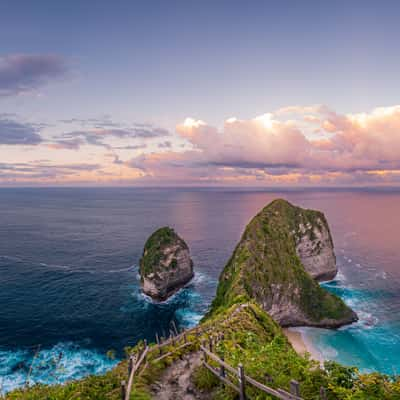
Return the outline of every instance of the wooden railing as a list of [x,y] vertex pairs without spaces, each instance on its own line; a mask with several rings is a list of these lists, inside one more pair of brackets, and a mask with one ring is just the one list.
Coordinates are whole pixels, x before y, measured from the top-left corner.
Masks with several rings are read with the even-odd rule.
[[[146,361],[149,352],[158,352],[158,356],[150,361],[153,362],[157,362],[167,357],[172,355],[177,351],[189,346],[194,343],[188,340],[188,336],[193,334],[196,338],[205,333],[212,328],[212,326],[205,328],[197,326],[179,333],[174,322],[172,322],[172,327],[169,338],[160,337],[156,332],[156,344],[148,347],[146,339],[144,341],[144,345],[142,350],[137,354],[136,359],[134,355],[130,355],[128,359],[128,384],[125,380],[121,382],[121,400],[129,400],[131,393],[135,375],[137,374],[141,366],[144,364],[142,370],[146,368]],[[164,348],[169,345],[175,346],[173,350],[174,351],[164,352]],[[178,343],[182,340],[182,344]]]
[[142,364],[146,361],[146,357],[148,353],[150,348],[147,344],[146,339],[144,342],[144,348],[137,356],[136,363],[133,355],[130,356],[128,360],[128,383],[126,386],[126,381],[121,381],[121,400],[129,400],[133,384],[134,377],[137,372]]
[[[290,392],[280,388],[276,389],[268,386],[257,381],[246,374],[243,365],[239,364],[237,369],[225,362],[224,358],[217,355],[212,351],[216,347],[211,337],[206,345],[206,341],[203,339],[200,348],[203,353],[203,366],[216,376],[223,383],[239,393],[240,400],[246,400],[246,385],[248,384],[267,394],[271,395],[278,399],[285,400],[304,400],[300,395],[300,384],[295,380],[290,380]],[[326,391],[322,386],[320,389],[320,400],[327,400]],[[207,361],[210,359],[219,366],[215,368]],[[218,336],[218,340],[224,340],[224,334]]]
[[[203,353],[203,365],[219,379],[225,384],[239,393],[240,400],[246,400],[246,385],[247,383],[268,394],[282,400],[303,400],[300,396],[300,386],[298,382],[293,379],[290,383],[290,393],[282,389],[274,389],[265,385],[246,375],[242,364],[239,364],[237,369],[226,363],[224,360],[213,353],[205,347],[205,343],[204,341],[200,348]],[[219,369],[216,369],[208,363],[208,359],[211,359],[219,365]],[[238,383],[233,382],[228,373],[230,373]]]
[[[224,358],[216,355],[213,351],[215,344],[211,337],[208,343],[203,339],[201,343],[200,348],[203,354],[203,366],[218,378],[222,383],[236,391],[239,395],[240,400],[246,400],[246,386],[250,385],[263,392],[281,400],[304,400],[300,395],[300,384],[295,380],[290,380],[290,392],[280,388],[276,389],[259,382],[247,375],[242,364],[235,368],[224,361]],[[149,362],[158,362],[169,356],[173,355],[175,352],[195,343],[197,341],[189,341],[188,336],[193,335],[197,338],[211,330],[214,326],[204,327],[196,327],[179,333],[174,323],[173,328],[170,332],[170,338],[159,337],[156,333],[156,344],[149,347],[145,339],[143,348],[137,355],[135,360],[135,356],[131,355],[128,360],[128,383],[121,381],[121,400],[130,400],[130,397],[135,376],[144,363],[144,370],[147,365],[146,359],[150,351],[158,353],[156,358],[154,358]],[[327,400],[325,389],[322,386],[320,389],[320,400]],[[168,352],[164,352],[164,347],[169,345],[174,346],[173,350]],[[209,359],[218,365],[217,369],[210,364]],[[224,340],[224,334],[218,335],[218,340]]]

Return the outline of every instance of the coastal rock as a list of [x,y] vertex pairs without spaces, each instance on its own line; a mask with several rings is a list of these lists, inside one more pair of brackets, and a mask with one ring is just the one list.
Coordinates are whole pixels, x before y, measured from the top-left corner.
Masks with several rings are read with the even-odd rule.
[[141,285],[144,293],[156,300],[161,301],[165,300],[189,282],[194,277],[193,268],[193,263],[190,257],[189,249],[185,241],[176,234],[174,230],[168,227],[163,227],[154,232],[146,242],[140,264]]
[[321,212],[296,207],[281,198],[271,203],[252,219],[246,228],[231,258],[221,274],[216,297],[213,302],[210,313],[235,302],[253,299],[277,322],[282,326],[310,326],[335,328],[357,321],[357,315],[338,297],[328,292],[317,283],[314,279],[328,279],[336,275],[336,267],[332,266],[334,259],[333,246],[326,220]]
[[328,224],[325,217],[321,212],[315,211],[311,211],[314,214],[312,219],[307,218],[307,212],[309,215],[311,210],[298,210],[302,220],[299,224],[296,231],[293,232],[296,244],[296,251],[306,271],[315,279],[319,281],[326,281],[334,279],[337,273],[336,258],[334,252],[334,247]]

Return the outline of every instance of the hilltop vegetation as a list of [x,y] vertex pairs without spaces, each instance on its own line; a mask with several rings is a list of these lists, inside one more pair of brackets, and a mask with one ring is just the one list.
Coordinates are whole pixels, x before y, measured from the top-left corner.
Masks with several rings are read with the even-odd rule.
[[155,231],[146,242],[144,248],[142,257],[140,261],[140,266],[141,284],[143,292],[157,301],[164,301],[191,280],[194,276],[193,267],[193,263],[190,257],[189,249],[185,241],[170,227],[164,227]]
[[[216,347],[214,351],[233,367],[242,363],[248,375],[272,387],[288,389],[290,380],[295,379],[300,382],[302,398],[309,400],[319,399],[320,386],[325,386],[328,400],[400,400],[400,381],[377,373],[361,375],[355,368],[348,368],[332,362],[327,362],[324,369],[315,361],[297,354],[288,341],[278,324],[274,321],[255,303],[242,303],[237,299],[236,304],[206,319],[201,325],[208,332],[199,337],[189,333],[187,340],[193,344],[184,349],[178,349],[179,344],[169,345],[164,352],[171,352],[170,356],[161,361],[154,361],[159,356],[158,351],[149,352],[147,367],[136,377],[131,399],[148,400],[153,398],[153,385],[160,380],[167,368],[182,356],[196,353],[202,340],[223,333],[225,338]],[[13,391],[6,396],[6,400],[70,400],[74,399],[85,400],[120,400],[120,382],[127,379],[127,361],[122,361],[116,368],[104,375],[96,377],[92,376],[66,385],[48,386],[37,386],[24,390]],[[204,368],[200,367],[194,373],[192,378],[195,387],[210,399],[219,400],[237,400],[237,394],[228,387],[224,386]],[[249,398],[258,400],[271,399],[268,395],[248,386],[247,393]],[[127,352],[135,352],[141,344],[134,348],[127,349]]]

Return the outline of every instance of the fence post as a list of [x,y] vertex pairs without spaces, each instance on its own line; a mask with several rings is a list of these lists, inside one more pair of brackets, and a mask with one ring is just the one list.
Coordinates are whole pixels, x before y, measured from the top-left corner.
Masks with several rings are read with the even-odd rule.
[[[220,376],[224,378],[226,376],[225,372],[225,368],[221,363],[220,368]],[[224,361],[224,356],[221,356],[221,360]]]
[[179,334],[175,323],[173,319],[171,322],[171,323],[173,327],[174,332],[175,330],[175,335],[178,336],[178,334]]
[[162,347],[160,346],[161,344],[160,339],[158,333],[156,333],[156,340],[159,350],[159,354],[161,357],[162,353]]
[[[146,351],[148,346],[147,341],[147,339],[144,339],[144,348],[143,352],[144,352]],[[143,361],[147,360],[146,359],[146,356],[145,354]]]
[[[207,355],[205,351],[203,349],[203,354],[204,362],[207,362]],[[206,339],[202,339],[201,343],[202,343],[203,348],[205,348],[206,345],[205,340]]]
[[183,333],[184,343],[188,342],[187,341],[186,332],[184,331]]
[[326,391],[324,387],[320,387],[320,399],[323,400],[327,400]]
[[246,400],[245,387],[245,377],[244,368],[242,364],[240,363],[238,366],[238,370],[239,386],[240,390],[239,395],[240,393],[240,400]]
[[128,363],[128,375],[129,377],[131,373],[133,368],[133,358],[132,354],[129,358]]
[[212,354],[213,350],[213,345],[212,336],[210,336],[209,341],[209,350]]
[[123,381],[121,381],[121,399],[124,400],[125,400],[126,394],[126,383],[123,379]]
[[291,380],[290,383],[290,393],[298,397],[300,397],[300,387],[299,382],[295,380]]

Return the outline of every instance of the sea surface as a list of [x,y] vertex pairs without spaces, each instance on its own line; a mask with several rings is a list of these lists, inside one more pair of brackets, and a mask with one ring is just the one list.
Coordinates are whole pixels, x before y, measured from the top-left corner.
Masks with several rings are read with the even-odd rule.
[[[255,190],[214,189],[69,188],[0,189],[0,391],[5,392],[25,384],[62,382],[92,374],[100,374],[111,368],[123,355],[123,348],[143,339],[154,340],[155,333],[166,334],[173,319],[180,327],[190,327],[198,322],[214,297],[218,276],[231,254],[247,222],[260,209],[275,198],[283,197],[300,206],[319,209],[326,213],[332,231],[340,273],[335,280],[324,284],[326,288],[336,293],[358,312],[361,321],[353,325],[336,331],[305,328],[304,333],[324,357],[357,366],[364,371],[376,370],[391,374],[400,372],[400,191],[289,191],[278,192]],[[146,239],[157,227],[171,225],[189,244],[197,275],[190,284],[165,303],[154,304],[142,295],[139,288],[138,263]],[[117,358],[107,356],[107,350],[114,350]]]

